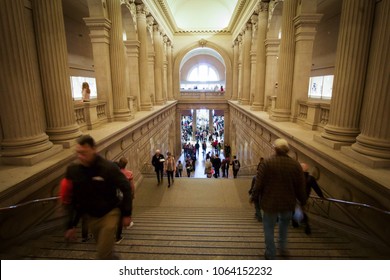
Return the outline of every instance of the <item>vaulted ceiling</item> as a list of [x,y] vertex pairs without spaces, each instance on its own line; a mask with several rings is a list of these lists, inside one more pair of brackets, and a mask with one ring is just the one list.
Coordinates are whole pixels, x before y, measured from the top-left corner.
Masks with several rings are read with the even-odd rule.
[[155,4],[170,24],[175,34],[176,33],[189,33],[212,32],[231,32],[234,26],[241,16],[246,7],[251,3],[257,2],[259,0],[153,0],[153,4]]
[[232,16],[237,6],[241,1],[237,0],[165,0],[166,3],[173,17],[177,27],[182,30],[192,31],[207,30],[222,30],[228,28],[229,24],[232,20]]

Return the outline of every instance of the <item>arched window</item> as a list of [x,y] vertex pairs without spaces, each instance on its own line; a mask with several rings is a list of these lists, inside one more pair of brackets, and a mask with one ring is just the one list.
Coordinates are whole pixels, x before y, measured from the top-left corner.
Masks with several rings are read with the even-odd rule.
[[188,76],[187,77],[187,81],[194,82],[214,82],[219,81],[219,77],[218,73],[214,68],[212,65],[206,64],[198,64],[193,67],[189,72]]

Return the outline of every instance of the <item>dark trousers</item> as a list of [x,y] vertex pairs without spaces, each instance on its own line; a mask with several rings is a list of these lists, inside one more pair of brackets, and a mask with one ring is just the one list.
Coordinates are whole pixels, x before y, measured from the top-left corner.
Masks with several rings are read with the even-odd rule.
[[233,169],[233,174],[234,178],[237,178],[237,175],[239,170],[237,170]]
[[156,174],[158,183],[160,184],[163,179],[163,171],[162,169],[160,170],[156,170]]
[[167,171],[168,183],[169,186],[171,183],[171,178],[172,180],[172,184],[174,181],[174,171]]

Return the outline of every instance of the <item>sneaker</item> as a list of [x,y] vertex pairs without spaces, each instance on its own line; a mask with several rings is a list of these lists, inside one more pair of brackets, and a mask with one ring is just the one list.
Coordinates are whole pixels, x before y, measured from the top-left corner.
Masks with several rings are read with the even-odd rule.
[[126,227],[126,229],[129,229],[134,226],[134,222],[131,222],[129,226]]
[[118,244],[120,244],[124,238],[122,236],[119,238],[117,238],[115,243]]

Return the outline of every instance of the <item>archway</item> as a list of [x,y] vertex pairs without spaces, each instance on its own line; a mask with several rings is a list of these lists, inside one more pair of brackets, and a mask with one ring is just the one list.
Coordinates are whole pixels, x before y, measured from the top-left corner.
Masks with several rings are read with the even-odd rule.
[[[180,99],[180,73],[183,62],[186,62],[187,58],[190,58],[202,52],[208,55],[213,57],[213,61],[221,63],[225,68],[225,96],[227,100],[231,97],[232,89],[232,79],[229,77],[232,77],[232,69],[231,60],[228,54],[222,49],[214,43],[203,40],[199,42],[194,42],[193,44],[179,52],[174,61],[173,74],[173,84],[174,95],[175,99]],[[208,49],[204,51],[201,49]]]

